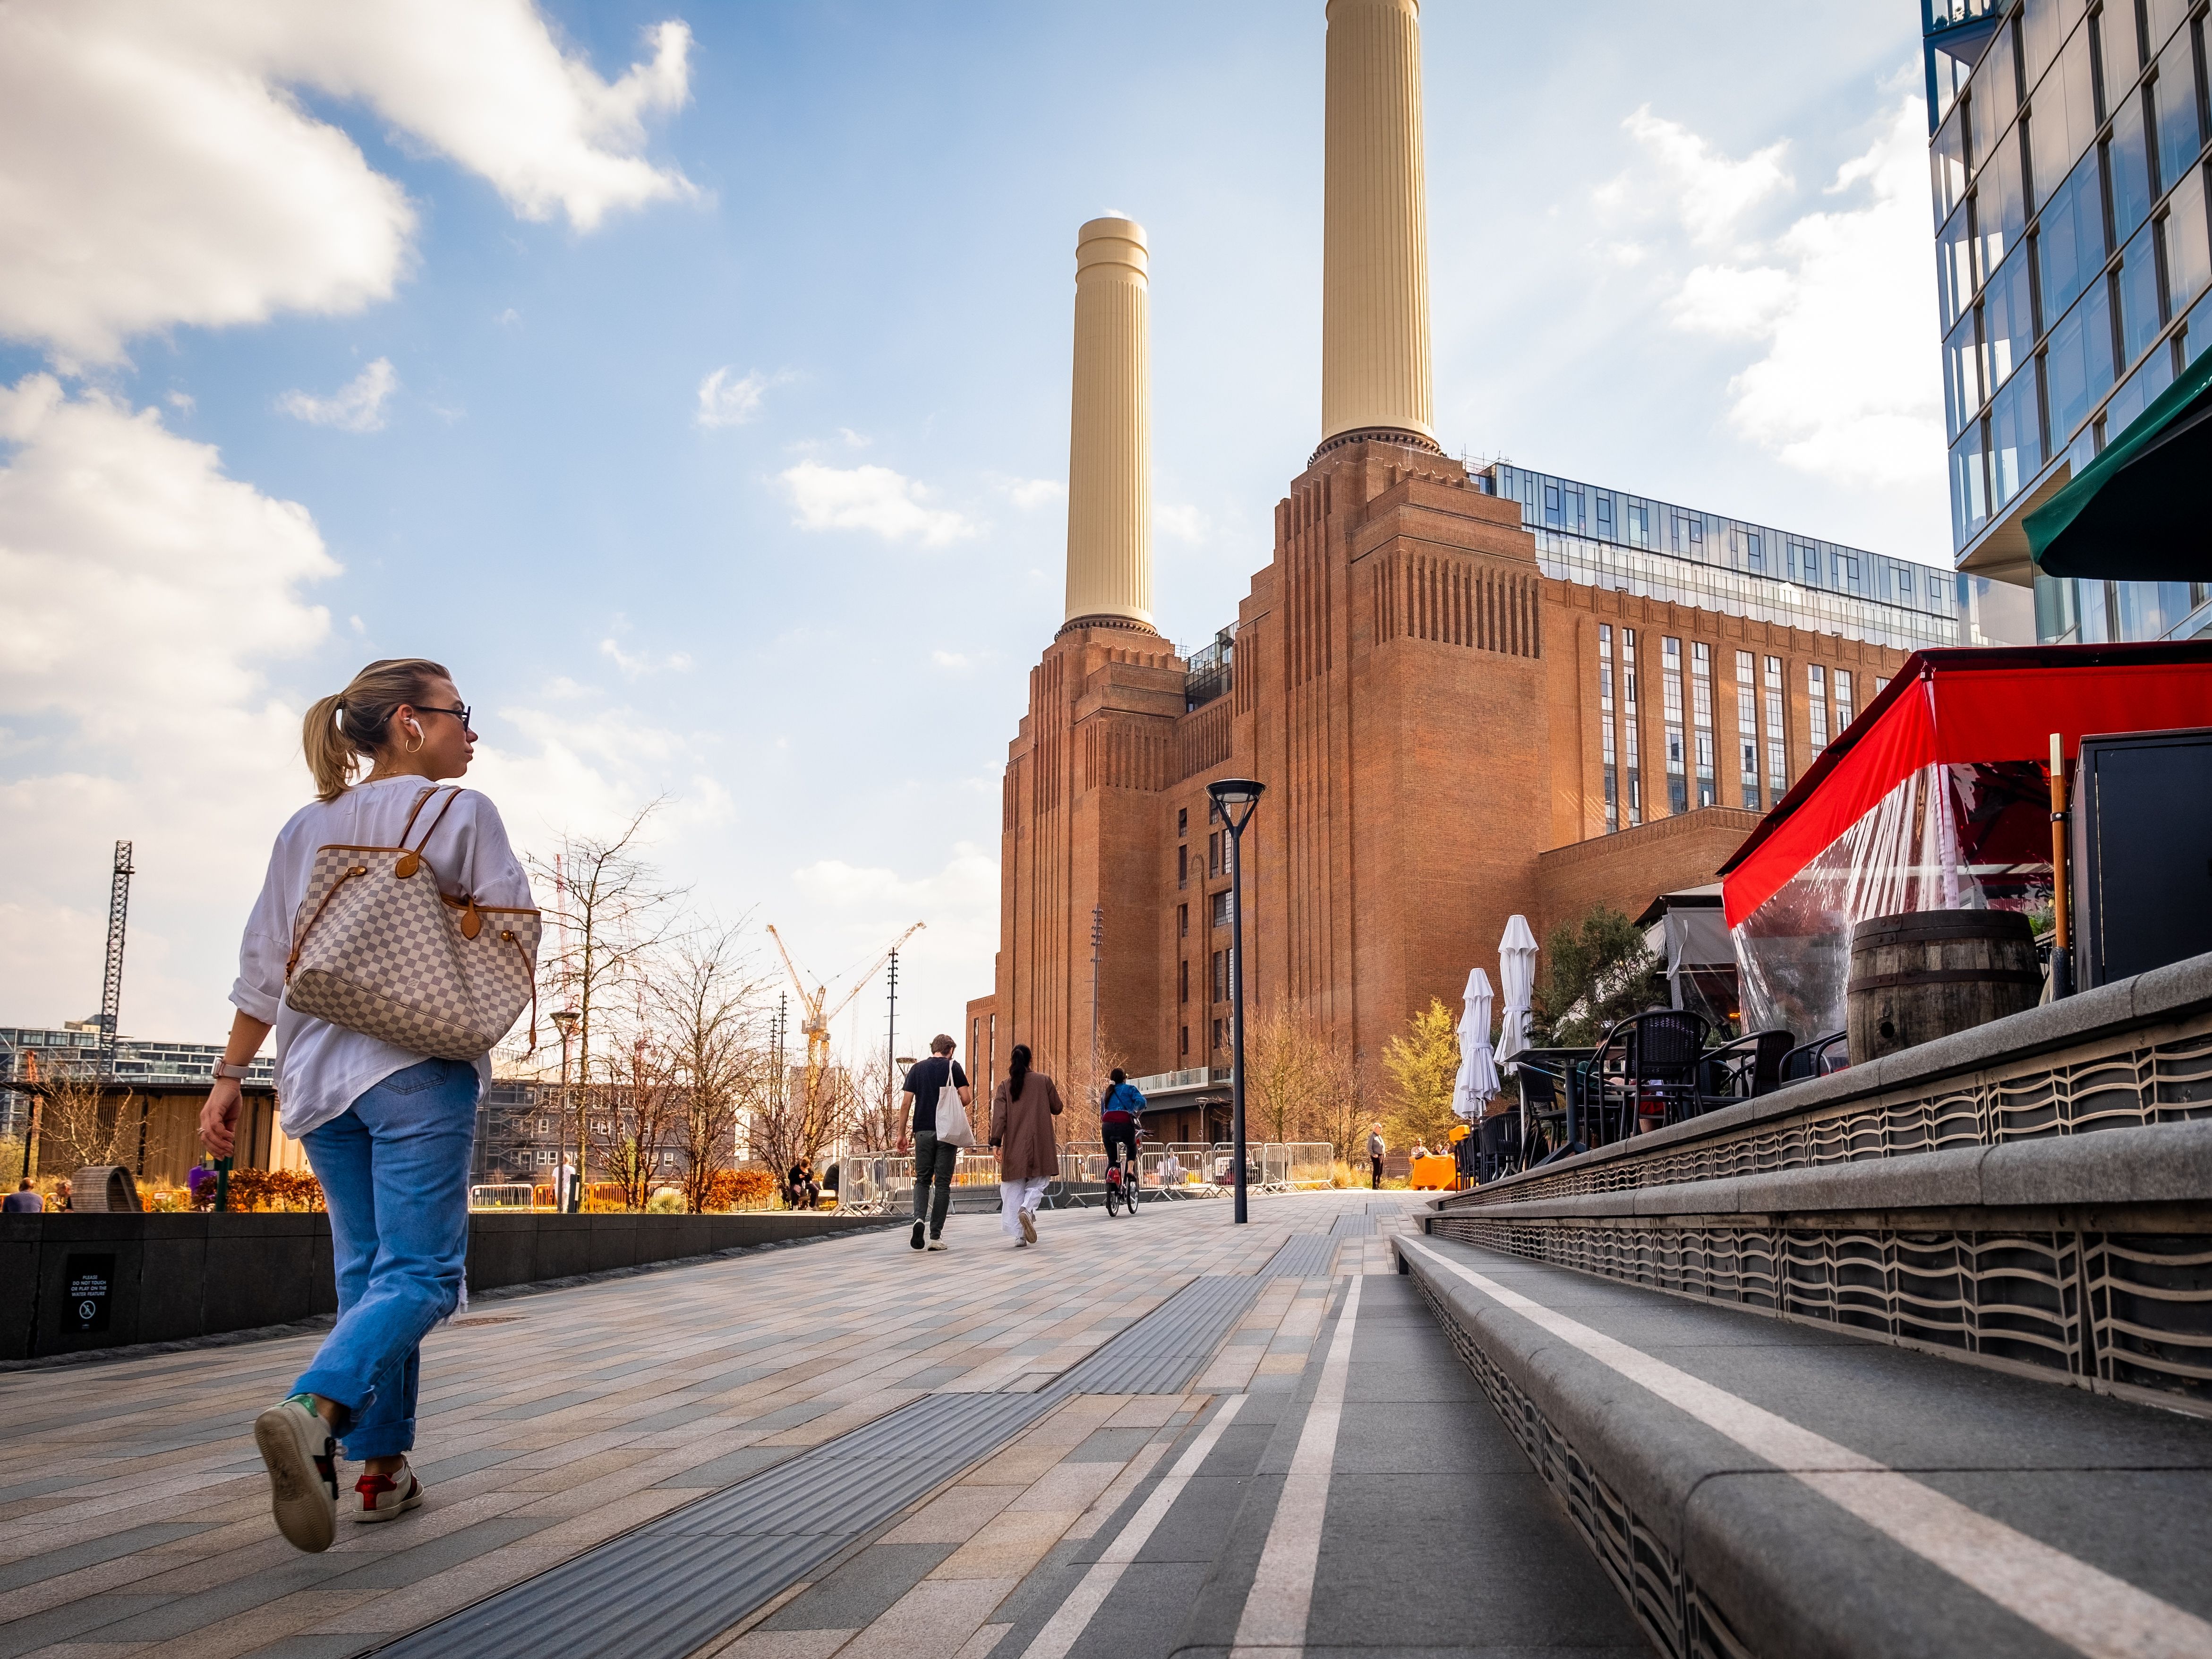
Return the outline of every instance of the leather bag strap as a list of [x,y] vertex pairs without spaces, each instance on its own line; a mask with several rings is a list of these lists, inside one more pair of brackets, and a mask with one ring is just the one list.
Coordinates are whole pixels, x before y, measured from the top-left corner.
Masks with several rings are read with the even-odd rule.
[[416,798],[398,839],[399,845],[404,849],[416,817],[430,798],[438,792],[438,785],[433,784],[422,791]]
[[[413,850],[420,856],[426,851],[428,842],[461,792],[458,787],[453,788]],[[405,845],[405,830],[403,829],[402,845]],[[415,815],[411,814],[409,823],[410,827]],[[431,793],[436,793],[434,787]],[[418,802],[417,811],[421,809]]]

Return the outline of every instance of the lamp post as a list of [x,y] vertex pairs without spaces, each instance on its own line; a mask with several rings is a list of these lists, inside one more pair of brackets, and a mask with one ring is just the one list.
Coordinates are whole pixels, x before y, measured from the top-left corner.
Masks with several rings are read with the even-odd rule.
[[1208,792],[1231,836],[1231,971],[1232,1077],[1232,1135],[1234,1172],[1234,1224],[1243,1224],[1248,1221],[1243,968],[1241,836],[1266,786],[1251,780],[1225,779],[1207,785]]
[[[562,1176],[564,1159],[559,1156],[566,1151],[566,1133],[568,1126],[570,1042],[580,1017],[575,1009],[556,1010],[550,1017],[561,1036],[562,1048],[560,1133],[556,1151],[555,1211],[562,1213],[568,1209],[568,1198]],[[580,1128],[579,1145],[580,1172],[582,1136]]]

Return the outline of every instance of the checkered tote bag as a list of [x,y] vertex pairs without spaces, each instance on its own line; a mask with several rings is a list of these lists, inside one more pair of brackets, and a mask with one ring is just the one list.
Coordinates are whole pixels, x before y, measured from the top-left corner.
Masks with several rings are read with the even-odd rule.
[[422,1054],[471,1061],[487,1053],[511,1029],[526,1000],[532,1007],[532,1048],[536,1040],[535,961],[541,932],[538,910],[478,906],[471,896],[444,893],[422,852],[459,791],[453,790],[413,848],[405,844],[416,819],[437,787],[420,794],[395,847],[323,846],[318,849],[304,897],[295,915],[284,1000],[295,1010]]

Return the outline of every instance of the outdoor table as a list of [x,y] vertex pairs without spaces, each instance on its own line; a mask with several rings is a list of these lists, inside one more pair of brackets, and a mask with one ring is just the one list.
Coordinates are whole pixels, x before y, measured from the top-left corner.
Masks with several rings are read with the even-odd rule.
[[1564,1109],[1565,1144],[1571,1146],[1580,1143],[1584,1085],[1588,1079],[1587,1066],[1596,1052],[1594,1048],[1533,1048],[1522,1050],[1512,1058],[1516,1066],[1536,1068],[1557,1085]]

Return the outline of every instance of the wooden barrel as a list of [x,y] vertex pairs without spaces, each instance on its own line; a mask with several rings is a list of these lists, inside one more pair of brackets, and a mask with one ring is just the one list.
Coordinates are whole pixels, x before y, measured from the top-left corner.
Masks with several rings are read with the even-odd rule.
[[2022,913],[1993,910],[1953,910],[1909,913],[1863,921],[1853,929],[1847,993],[1847,1032],[1850,1061],[1855,1065],[2033,1007],[2039,1001],[2043,981],[2031,923]]

